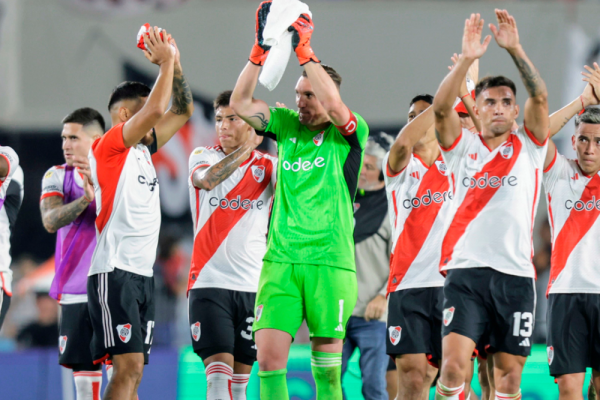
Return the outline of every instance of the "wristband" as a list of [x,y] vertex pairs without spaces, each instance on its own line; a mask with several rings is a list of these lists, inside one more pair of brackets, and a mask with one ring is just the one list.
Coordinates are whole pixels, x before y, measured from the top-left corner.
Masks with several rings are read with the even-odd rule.
[[460,97],[461,101],[462,100],[466,97],[472,95],[469,93],[466,94]]
[[580,95],[581,105],[582,103],[582,110],[577,114],[579,115],[583,114],[585,112],[585,108],[582,95]]

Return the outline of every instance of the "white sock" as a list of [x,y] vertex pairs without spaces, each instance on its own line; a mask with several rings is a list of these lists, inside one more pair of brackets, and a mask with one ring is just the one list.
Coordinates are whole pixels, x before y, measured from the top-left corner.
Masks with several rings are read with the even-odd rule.
[[246,389],[250,378],[250,374],[233,374],[231,390],[233,400],[246,400]]
[[98,371],[79,371],[73,373],[76,389],[76,400],[100,400],[100,394],[102,382],[102,370]]
[[449,388],[444,385],[438,380],[436,388],[435,400],[460,400],[460,394],[463,393],[464,387],[464,382],[461,386],[453,388]]
[[221,362],[213,362],[208,365],[206,369],[207,387],[207,400],[232,400],[231,395],[231,387],[233,371],[233,368],[226,364]]
[[519,388],[519,391],[515,394],[509,394],[499,393],[497,390],[495,393],[495,400],[521,400],[522,396],[521,395],[521,391]]

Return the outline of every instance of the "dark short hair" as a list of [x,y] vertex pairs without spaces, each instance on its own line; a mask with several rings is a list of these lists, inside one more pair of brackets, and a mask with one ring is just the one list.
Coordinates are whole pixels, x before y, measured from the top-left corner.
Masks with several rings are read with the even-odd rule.
[[142,83],[138,82],[127,81],[118,85],[112,92],[109,101],[108,108],[109,112],[114,104],[123,100],[136,100],[141,98],[148,97],[151,91],[150,87]]
[[213,102],[213,106],[215,111],[220,107],[228,107],[230,104],[231,94],[232,96],[232,90],[226,90],[217,95]]
[[481,79],[477,84],[475,88],[475,92],[476,98],[482,92],[487,89],[490,88],[505,86],[510,88],[515,96],[516,97],[517,92],[516,87],[513,81],[503,76],[488,76]]
[[104,119],[100,113],[97,110],[87,107],[84,108],[80,108],[72,112],[65,117],[62,121],[63,124],[70,123],[74,123],[81,124],[85,128],[89,126],[97,123],[104,133],[105,129],[105,123]]
[[[342,78],[340,74],[333,68],[327,65],[323,64],[321,64],[323,68],[328,74],[334,82],[339,90],[341,87],[342,82]],[[305,69],[302,73],[303,78],[304,77],[308,77],[306,72]]]
[[600,109],[591,107],[586,109],[582,114],[575,116],[575,127],[577,128],[581,123],[592,124],[600,124]]
[[415,103],[419,101],[423,101],[431,105],[433,104],[434,97],[432,95],[426,94],[422,94],[415,96],[410,102],[409,107],[410,107]]

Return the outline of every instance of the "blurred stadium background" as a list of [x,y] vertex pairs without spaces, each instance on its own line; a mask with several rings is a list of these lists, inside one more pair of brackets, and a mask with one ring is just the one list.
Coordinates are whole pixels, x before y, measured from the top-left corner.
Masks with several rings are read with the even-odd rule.
[[[156,328],[151,360],[140,388],[140,399],[202,399],[205,386],[202,363],[190,350],[185,288],[192,244],[192,229],[187,187],[187,158],[195,146],[215,144],[211,100],[219,91],[232,88],[253,44],[254,13],[259,0],[0,0],[0,144],[12,146],[20,156],[25,175],[25,198],[12,239],[15,296],[0,336],[0,399],[73,400],[72,377],[57,365],[57,304],[46,296],[53,273],[55,236],[44,231],[38,209],[42,175],[50,166],[63,163],[60,134],[62,117],[76,108],[87,106],[100,110],[109,122],[106,106],[110,90],[123,80],[153,81],[156,70],[135,46],[136,30],[146,22],[166,28],[178,40],[184,71],[194,91],[197,113],[170,143],[153,157],[161,184],[163,222],[155,270],[157,289]],[[584,65],[600,59],[600,1],[392,1],[308,0],[317,26],[312,45],[323,62],[335,67],[344,78],[342,93],[345,103],[366,118],[374,135],[383,130],[394,135],[405,122],[409,99],[420,93],[434,93],[446,72],[452,53],[460,51],[463,21],[472,12],[480,12],[489,23],[495,7],[507,8],[517,19],[522,43],[547,83],[552,112],[579,95],[583,87],[579,73]],[[558,391],[548,373],[545,351],[545,295],[550,263],[550,235],[544,201],[540,203],[535,232],[538,302],[534,338],[537,343],[524,373],[523,399],[558,399]],[[314,386],[310,372],[307,332],[299,333],[288,367],[291,399],[314,399]],[[480,64],[480,76],[502,73],[516,81],[521,104],[525,91],[509,56],[492,44]],[[257,95],[272,104],[279,100],[291,107],[294,103],[294,84],[301,71],[294,58],[277,89],[271,93],[260,87]],[[360,399],[360,373],[355,361],[345,379],[348,399]],[[569,155],[571,124],[559,136],[559,146]],[[258,399],[258,382],[253,376],[249,388],[249,399]]]

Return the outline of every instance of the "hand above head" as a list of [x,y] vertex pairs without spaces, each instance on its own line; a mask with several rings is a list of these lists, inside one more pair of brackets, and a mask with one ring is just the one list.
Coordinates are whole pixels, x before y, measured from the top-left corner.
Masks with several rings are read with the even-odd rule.
[[318,63],[321,63],[312,50],[310,41],[314,30],[314,25],[311,17],[307,14],[302,14],[288,29],[288,31],[293,32],[292,45],[296,53],[301,66],[311,61]]
[[483,42],[481,42],[482,32],[484,21],[480,16],[480,14],[471,14],[470,18],[465,21],[465,24],[462,42],[462,56],[470,60],[474,60],[480,58],[486,51],[492,37],[489,35],[484,38]]
[[581,96],[585,108],[586,107],[592,105],[596,105],[600,104],[600,67],[598,63],[594,62],[594,69],[586,65],[584,67],[588,72],[582,72],[583,77],[584,75],[583,81],[588,82]]
[[171,37],[170,40],[170,45],[175,49],[174,60],[174,65],[179,66],[181,66],[181,63],[180,52],[176,43],[175,39]]
[[255,44],[252,49],[249,57],[249,61],[256,65],[260,66],[264,65],[265,62],[271,47],[263,44],[263,33],[267,21],[267,17],[270,11],[272,0],[263,1],[259,6],[256,12]]
[[[467,75],[465,75],[461,83],[459,94],[461,98],[465,95],[470,93],[469,92],[467,85]],[[449,70],[452,70],[455,66],[462,55],[463,54],[457,55],[455,52],[454,55],[450,58],[453,63],[453,65],[448,67]]]
[[489,27],[492,32],[497,43],[500,47],[510,51],[517,49],[520,45],[518,30],[515,19],[505,10],[496,9],[495,11],[498,24],[498,27],[489,23]]
[[153,63],[159,66],[166,63],[173,63],[175,59],[175,56],[170,43],[172,39],[170,35],[165,30],[159,31],[159,27],[155,27],[149,30],[148,34],[144,36],[144,44],[148,50],[144,50],[144,54],[147,59]]

